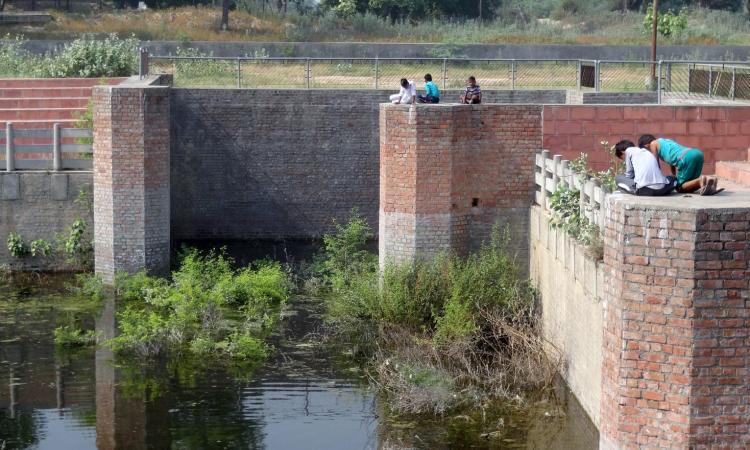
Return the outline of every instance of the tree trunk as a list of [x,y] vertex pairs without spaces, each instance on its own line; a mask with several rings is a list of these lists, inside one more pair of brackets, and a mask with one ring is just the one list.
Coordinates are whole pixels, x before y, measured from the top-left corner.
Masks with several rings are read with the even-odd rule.
[[223,0],[222,5],[221,31],[225,31],[228,29],[229,13],[229,4],[230,6],[229,0]]

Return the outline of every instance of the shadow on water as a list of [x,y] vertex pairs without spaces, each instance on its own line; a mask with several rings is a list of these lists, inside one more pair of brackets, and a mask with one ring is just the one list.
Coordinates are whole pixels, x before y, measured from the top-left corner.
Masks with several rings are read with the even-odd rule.
[[53,329],[72,315],[97,330],[101,340],[114,336],[116,309],[111,299],[92,309],[67,293],[63,287],[66,280],[55,276],[0,282],[0,449],[227,449],[374,449],[513,448],[594,449],[598,441],[596,430],[573,398],[561,387],[558,405],[541,404],[530,413],[519,414],[517,410],[502,405],[485,412],[428,420],[391,417],[372,390],[368,388],[358,367],[342,356],[341,349],[322,345],[313,337],[321,322],[322,306],[319,300],[295,297],[272,341],[277,350],[264,365],[254,368],[224,367],[185,357],[158,361],[116,360],[106,346],[67,352],[54,346]]

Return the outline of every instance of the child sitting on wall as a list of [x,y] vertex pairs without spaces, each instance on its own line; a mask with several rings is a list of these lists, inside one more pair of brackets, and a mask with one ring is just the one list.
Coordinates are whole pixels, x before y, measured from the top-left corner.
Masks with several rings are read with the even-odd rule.
[[398,94],[394,94],[389,97],[391,102],[394,104],[410,104],[414,103],[417,95],[416,90],[416,86],[414,82],[406,79],[405,77],[400,80],[400,91]]
[[473,76],[469,76],[467,82],[467,86],[464,93],[460,97],[460,102],[463,104],[480,104],[482,97],[482,93],[479,85],[476,84],[476,78]]
[[425,83],[425,95],[419,95],[418,98],[419,103],[439,103],[440,99],[440,92],[437,86],[433,83],[431,74],[427,73],[424,77]]
[[675,177],[666,177],[662,174],[657,158],[647,150],[637,147],[630,140],[621,140],[615,146],[615,155],[626,163],[626,174],[616,176],[616,183],[622,192],[643,196],[660,196],[670,194],[675,187]]

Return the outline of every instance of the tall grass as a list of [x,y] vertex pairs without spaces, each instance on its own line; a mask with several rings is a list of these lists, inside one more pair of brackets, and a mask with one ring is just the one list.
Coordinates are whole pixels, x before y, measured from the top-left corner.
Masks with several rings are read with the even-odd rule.
[[371,232],[362,219],[354,216],[346,226],[339,226],[336,234],[326,237],[324,275],[329,281],[330,294],[327,298],[328,319],[334,328],[370,351],[375,383],[394,400],[393,407],[398,411],[413,413],[440,413],[459,406],[483,401],[489,397],[514,396],[520,392],[549,386],[559,363],[559,357],[550,350],[540,335],[538,318],[534,311],[535,293],[527,280],[520,276],[517,264],[506,250],[508,241],[497,229],[479,251],[465,258],[447,252],[431,260],[402,264],[388,264],[380,271],[373,255],[365,251],[364,243]]
[[[503,3],[493,19],[480,24],[477,20],[459,20],[432,18],[415,21],[395,21],[369,14],[358,14],[351,17],[341,17],[332,12],[308,11],[301,13],[292,9],[286,14],[270,11],[245,11],[240,8],[230,13],[230,30],[219,31],[221,9],[205,6],[183,7],[135,12],[106,12],[85,16],[54,12],[55,20],[39,31],[24,31],[34,38],[69,38],[88,33],[102,34],[115,33],[123,37],[133,35],[142,40],[209,41],[340,41],[423,42],[459,44],[482,43],[568,43],[591,44],[647,44],[650,38],[642,29],[643,13],[617,11],[613,2],[582,0],[554,0],[531,2],[516,0]],[[694,9],[689,12],[687,29],[677,35],[662,39],[662,43],[703,44],[745,44],[750,41],[750,26],[746,17],[739,13],[701,9]]]

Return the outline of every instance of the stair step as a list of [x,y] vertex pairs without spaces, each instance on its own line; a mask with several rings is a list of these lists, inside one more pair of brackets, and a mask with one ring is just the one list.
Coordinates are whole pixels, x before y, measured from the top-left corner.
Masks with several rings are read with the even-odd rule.
[[[62,128],[75,128],[75,126],[78,121],[75,119],[59,119],[39,120],[35,120],[16,120],[12,121],[14,129],[38,129],[47,128],[51,129],[55,123],[59,123]],[[4,130],[8,121],[9,120],[0,120],[0,127]]]
[[32,87],[39,88],[80,87],[91,87],[103,84],[110,85],[115,85],[121,83],[125,78],[119,77],[117,78],[26,78],[12,78],[0,79],[0,88],[28,88]]
[[0,97],[0,109],[23,109],[56,108],[86,108],[90,97],[84,96],[82,97],[68,97],[46,98],[16,98]]
[[86,113],[86,108],[30,108],[26,109],[0,109],[0,121],[10,121],[14,122],[18,120],[44,120],[48,121],[63,120],[74,120]]
[[716,175],[722,178],[747,187],[750,187],[750,162],[744,161],[720,161],[716,163]]
[[92,93],[92,87],[60,87],[50,88],[28,87],[17,87],[13,88],[0,88],[0,98],[58,98],[62,97],[69,98],[90,97]]

